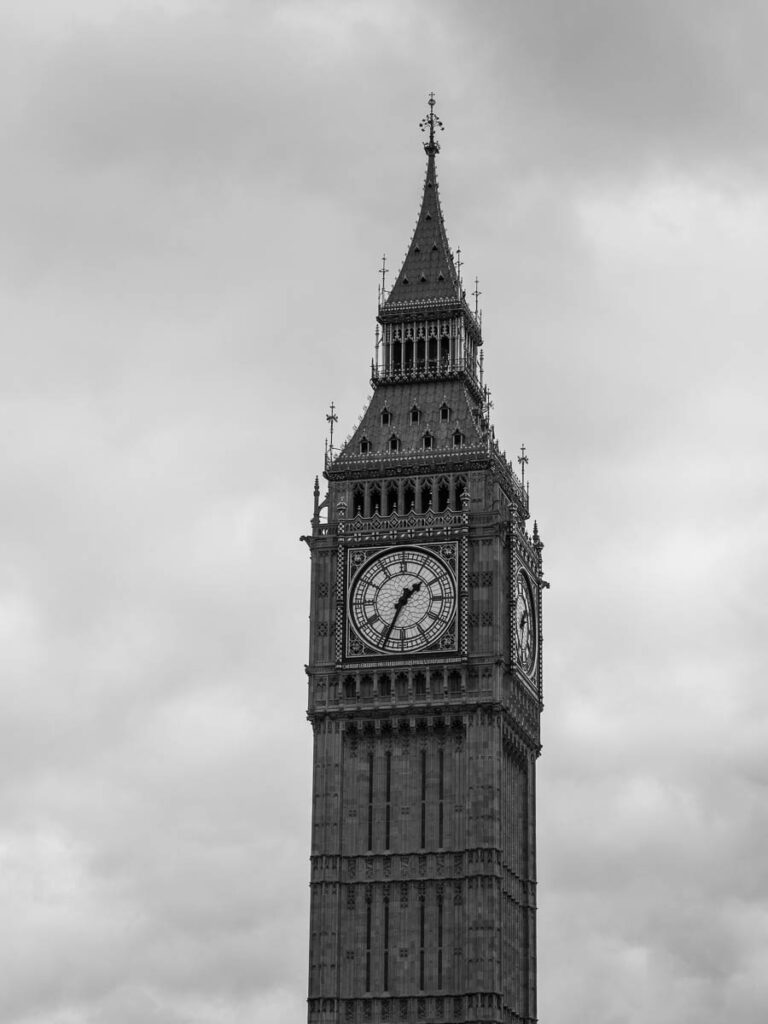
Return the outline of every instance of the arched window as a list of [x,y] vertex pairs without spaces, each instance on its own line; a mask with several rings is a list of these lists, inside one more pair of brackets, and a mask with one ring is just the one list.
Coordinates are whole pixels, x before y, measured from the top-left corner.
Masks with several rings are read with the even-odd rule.
[[360,440],[360,454],[368,454],[371,450],[371,442],[365,437]]
[[400,371],[402,368],[402,344],[398,339],[392,346],[392,367],[394,371]]
[[428,347],[428,355],[429,369],[433,370],[436,369],[437,363],[437,338],[433,336],[429,338]]
[[434,441],[433,435],[427,431],[423,437],[423,449],[432,449]]
[[423,480],[421,487],[421,512],[424,513],[431,507],[432,501],[432,487],[431,480]]
[[448,689],[450,694],[455,696],[461,694],[461,678],[460,673],[454,670],[449,673],[448,678]]
[[392,420],[391,412],[385,406],[381,414],[381,421],[382,425],[386,426],[390,424]]
[[450,354],[450,346],[448,336],[443,336],[440,340],[440,360],[442,364],[446,364],[449,362]]
[[464,437],[460,430],[456,430],[453,436],[453,443],[454,447],[460,447],[464,442]]
[[394,433],[389,440],[389,451],[396,452],[400,450],[400,441],[398,437]]
[[450,417],[450,408],[444,401],[440,407],[440,416],[441,422],[445,422],[449,421]]
[[438,484],[438,505],[437,512],[443,512],[449,509],[450,502],[450,492],[449,483],[446,478],[441,478]]
[[364,515],[364,485],[360,484],[356,484],[353,489],[353,516]]
[[405,353],[404,368],[407,370],[412,368],[413,364],[414,344],[412,339],[408,339],[405,344]]
[[385,675],[380,676],[378,682],[378,691],[380,697],[391,697],[392,687],[391,680],[389,675],[383,674]]
[[421,414],[419,408],[414,404],[410,411],[410,420],[411,424],[417,424],[420,422]]
[[372,514],[379,514],[381,510],[381,488],[379,483],[376,482],[370,485],[370,508]]
[[390,515],[395,512],[397,512],[398,500],[398,486],[396,482],[391,482],[387,484],[386,493],[386,515]]
[[373,681],[371,675],[366,675],[362,677],[360,685],[360,695],[362,699],[369,699],[372,697],[373,689]]
[[356,686],[354,677],[350,676],[347,676],[344,681],[343,686],[343,694],[345,699],[355,699],[356,695]]
[[396,676],[395,683],[395,688],[397,697],[407,697],[408,691],[408,679],[406,673],[400,673]]
[[413,511],[415,507],[415,500],[416,498],[414,480],[409,480],[404,484],[403,499],[403,513],[409,513]]
[[454,478],[454,497],[452,503],[453,508],[459,509],[461,505],[461,497],[466,488],[466,476],[458,476]]
[[422,337],[417,340],[417,369],[423,370],[425,365],[425,339]]
[[418,672],[413,676],[414,690],[414,695],[418,698],[423,699],[426,695],[426,678],[424,672]]

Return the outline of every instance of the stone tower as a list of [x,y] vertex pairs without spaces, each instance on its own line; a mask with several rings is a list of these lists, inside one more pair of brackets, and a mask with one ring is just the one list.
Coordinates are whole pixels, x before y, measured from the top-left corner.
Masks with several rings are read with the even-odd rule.
[[427,165],[420,215],[402,267],[388,295],[382,288],[370,402],[349,441],[326,455],[324,499],[316,482],[311,537],[311,590],[308,716],[314,732],[310,948],[308,1018],[310,1024],[378,1022],[530,1022],[536,1019],[536,871],[535,774],[542,703],[541,544],[536,526],[528,532],[528,494],[494,437],[487,389],[482,386],[480,319],[467,302],[459,270],[446,236],[436,174],[438,120],[432,96],[425,121]]

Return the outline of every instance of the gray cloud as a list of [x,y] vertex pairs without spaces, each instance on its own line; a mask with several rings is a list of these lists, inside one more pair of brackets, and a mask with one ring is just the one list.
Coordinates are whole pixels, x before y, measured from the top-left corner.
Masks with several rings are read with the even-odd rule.
[[86,5],[8,5],[3,16],[0,295],[5,321],[0,352],[0,556],[0,883],[5,911],[0,933],[0,1018],[15,1023],[298,1021],[304,1013],[311,741],[304,718],[308,564],[303,546],[328,401],[338,402],[343,435],[365,403],[380,252],[396,263],[408,240],[424,174],[417,125],[427,91],[435,88],[446,125],[439,170],[449,236],[465,250],[467,276],[480,272],[497,431],[512,456],[523,439],[531,452],[532,501],[547,546],[546,707],[539,781],[541,1018],[679,1022],[765,1019],[766,666],[762,640],[766,595],[764,349],[766,241],[764,11],[760,5],[575,3],[389,6],[356,3]]

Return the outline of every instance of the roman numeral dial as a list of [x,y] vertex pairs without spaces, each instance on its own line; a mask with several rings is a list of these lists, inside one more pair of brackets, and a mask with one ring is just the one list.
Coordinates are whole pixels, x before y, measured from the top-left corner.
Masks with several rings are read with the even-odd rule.
[[391,549],[370,559],[352,579],[349,596],[349,620],[353,630],[366,645],[386,654],[402,654],[420,651],[436,643],[454,622],[456,611],[456,581],[452,570],[446,562],[431,550],[415,547]]
[[537,635],[535,606],[531,587],[528,577],[524,572],[520,571],[517,575],[515,617],[515,631],[517,651],[517,660],[523,670],[530,673],[535,663]]

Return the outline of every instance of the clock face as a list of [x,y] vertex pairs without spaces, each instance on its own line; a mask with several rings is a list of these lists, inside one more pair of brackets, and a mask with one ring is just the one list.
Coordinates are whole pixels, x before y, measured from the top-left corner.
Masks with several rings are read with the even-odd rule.
[[527,575],[521,571],[517,575],[515,623],[518,662],[524,671],[530,672],[534,665],[536,653],[536,617],[532,590]]
[[349,598],[349,617],[353,630],[364,643],[380,652],[396,654],[417,652],[431,646],[442,637],[454,621],[456,606],[456,585],[454,575],[445,561],[426,548],[404,547],[390,550],[377,555],[365,563],[352,582]]

